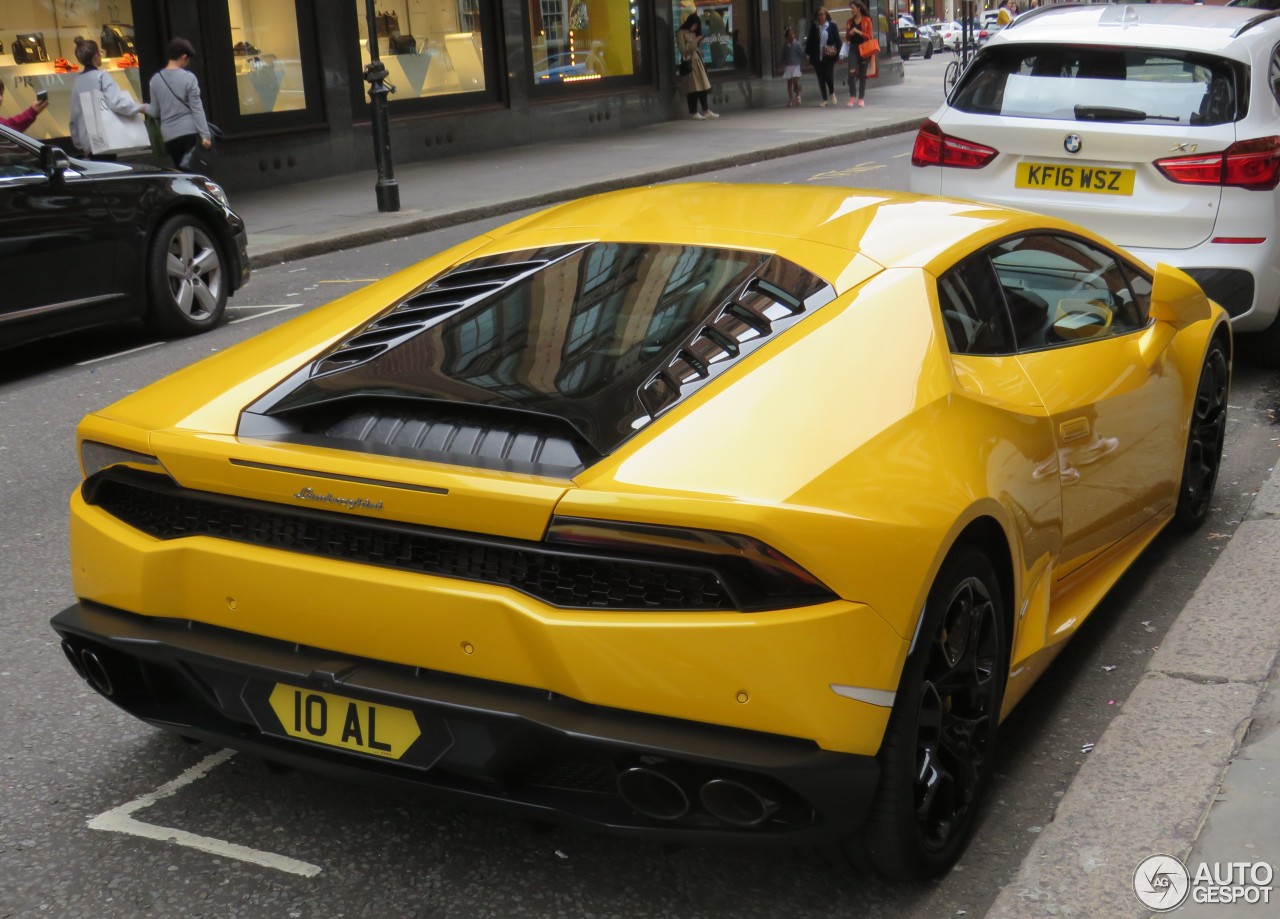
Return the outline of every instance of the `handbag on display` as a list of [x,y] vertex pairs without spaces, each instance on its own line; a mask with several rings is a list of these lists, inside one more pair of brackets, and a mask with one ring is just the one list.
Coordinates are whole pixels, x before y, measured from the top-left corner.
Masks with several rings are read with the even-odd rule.
[[41,63],[49,60],[44,42],[44,37],[42,32],[18,34],[12,44],[12,51],[15,64]]
[[133,25],[119,22],[108,22],[101,27],[100,40],[101,49],[104,57],[117,57],[127,54],[136,54],[136,49]]
[[397,31],[392,31],[388,37],[389,53],[394,55],[409,54],[418,54],[415,37],[411,35],[403,35]]

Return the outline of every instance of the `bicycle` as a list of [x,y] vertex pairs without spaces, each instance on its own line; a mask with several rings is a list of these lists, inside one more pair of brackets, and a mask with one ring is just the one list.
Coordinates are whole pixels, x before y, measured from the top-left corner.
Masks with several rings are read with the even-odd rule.
[[[953,47],[953,60],[948,63],[944,73],[944,96],[949,98],[960,78],[971,62],[976,52],[976,35],[969,40],[962,40],[957,46]],[[966,34],[963,38],[968,39],[970,35]]]

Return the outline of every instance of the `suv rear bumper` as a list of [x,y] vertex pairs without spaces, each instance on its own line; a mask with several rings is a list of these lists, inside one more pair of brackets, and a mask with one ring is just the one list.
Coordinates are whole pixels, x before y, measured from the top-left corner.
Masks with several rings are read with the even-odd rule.
[[[90,685],[130,714],[162,729],[241,750],[274,761],[338,776],[433,792],[516,815],[641,838],[748,843],[815,844],[843,838],[861,826],[880,775],[875,757],[825,751],[810,741],[592,706],[542,691],[351,657],[184,620],[147,618],[90,602],[80,602],[52,619],[69,659],[83,677],[91,655]],[[290,738],[265,699],[280,684],[413,712],[421,734],[397,760]],[[708,808],[707,786],[718,781],[722,803]],[[656,793],[662,806],[651,806],[646,795]]]

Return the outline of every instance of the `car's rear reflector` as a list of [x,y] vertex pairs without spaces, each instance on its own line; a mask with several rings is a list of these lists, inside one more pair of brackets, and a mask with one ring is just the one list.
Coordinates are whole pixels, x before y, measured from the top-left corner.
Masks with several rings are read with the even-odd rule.
[[912,155],[912,166],[936,166],[973,169],[983,168],[998,155],[998,151],[990,147],[947,135],[931,120],[926,120],[920,127],[915,142]]
[[1158,160],[1153,163],[1167,178],[1178,183],[1238,187],[1250,190],[1274,190],[1280,182],[1280,137],[1272,136],[1236,142],[1220,153],[1173,157]]
[[1215,244],[1226,244],[1255,245],[1265,243],[1266,237],[1229,237],[1222,236],[1215,237],[1210,241]]

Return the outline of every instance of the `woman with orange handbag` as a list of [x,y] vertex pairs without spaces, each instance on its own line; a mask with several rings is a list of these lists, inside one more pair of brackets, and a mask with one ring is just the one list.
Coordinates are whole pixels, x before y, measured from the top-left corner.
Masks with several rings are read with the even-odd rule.
[[857,0],[851,3],[851,16],[846,26],[845,40],[848,46],[848,76],[849,94],[848,107],[865,107],[864,99],[869,60],[876,52],[872,51],[866,56],[861,52],[865,43],[873,40],[872,24],[868,8]]

